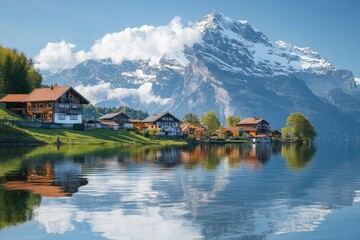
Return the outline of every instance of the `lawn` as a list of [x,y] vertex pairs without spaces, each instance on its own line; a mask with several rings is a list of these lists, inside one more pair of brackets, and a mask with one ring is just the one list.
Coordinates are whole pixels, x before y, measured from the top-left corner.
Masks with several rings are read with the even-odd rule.
[[[164,139],[160,139],[148,138],[130,131],[122,130],[116,131],[108,129],[96,129],[85,131],[79,131],[64,129],[55,129],[21,128],[7,124],[1,123],[0,130],[0,143],[31,143],[56,144],[58,137],[62,144],[69,145],[121,145],[125,144],[162,145],[183,144],[185,143],[183,139],[170,139],[172,140]],[[21,119],[21,117],[5,108],[5,104],[0,103],[0,120],[5,118],[8,119]]]
[[63,129],[46,129],[28,128],[27,131],[36,139],[43,141],[48,144],[55,144],[58,137],[63,144],[72,145],[108,145],[137,144],[148,145],[152,144],[161,145],[182,144],[185,142],[181,140],[171,139],[172,140],[164,139],[156,139],[148,138],[136,133],[125,130],[120,130],[116,131],[108,129],[96,129],[85,131],[79,131]]
[[[5,108],[5,104],[4,103],[0,103],[0,119],[4,119],[5,118],[14,120],[21,119],[21,118],[22,117],[17,114],[8,110]],[[1,99],[1,95],[0,97]]]

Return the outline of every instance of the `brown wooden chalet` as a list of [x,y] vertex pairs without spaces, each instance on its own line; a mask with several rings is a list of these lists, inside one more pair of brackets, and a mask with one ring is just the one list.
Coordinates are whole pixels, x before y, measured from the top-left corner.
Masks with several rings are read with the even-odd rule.
[[125,113],[121,112],[116,112],[118,113],[113,113],[107,114],[97,119],[102,123],[110,122],[114,122],[118,124],[119,128],[131,128],[134,126],[132,122],[130,122],[130,119]]
[[6,104],[6,108],[23,116],[45,122],[71,124],[82,123],[82,104],[89,104],[90,102],[79,93],[71,87],[67,86],[54,86],[54,87],[34,89],[30,94],[9,94],[4,97],[0,101]]
[[179,128],[180,120],[170,113],[168,112],[161,112],[148,117],[140,122],[147,127],[148,131],[149,130],[153,129],[158,130],[160,135],[181,135],[180,126]]
[[250,117],[242,120],[237,124],[237,127],[240,127],[242,131],[252,135],[267,134],[270,132],[270,125],[266,120],[256,117]]
[[186,135],[193,135],[198,139],[204,138],[206,137],[207,129],[204,127],[199,123],[182,123],[180,126],[181,132]]

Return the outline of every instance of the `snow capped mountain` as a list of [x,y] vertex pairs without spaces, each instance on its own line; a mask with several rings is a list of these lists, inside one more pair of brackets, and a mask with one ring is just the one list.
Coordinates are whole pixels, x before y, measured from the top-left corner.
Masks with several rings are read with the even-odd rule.
[[251,26],[247,21],[233,20],[219,13],[214,12],[192,24],[191,28],[197,30],[201,37],[191,45],[186,45],[183,52],[173,52],[163,55],[159,61],[155,62],[150,59],[125,60],[120,63],[115,63],[109,59],[94,59],[85,61],[73,67],[45,77],[45,84],[72,85],[95,104],[105,106],[112,106],[120,104],[153,112],[170,110],[181,119],[188,111],[200,115],[214,109],[224,124],[227,115],[239,115],[243,118],[250,116],[260,116],[269,120],[274,128],[281,128],[289,114],[295,111],[300,111],[309,117],[321,134],[331,134],[335,132],[347,134],[353,131],[352,124],[360,123],[360,111],[350,103],[360,102],[360,95],[358,85],[359,79],[354,79],[350,71],[337,69],[327,60],[311,49],[298,47],[282,41],[272,42],[260,31]]

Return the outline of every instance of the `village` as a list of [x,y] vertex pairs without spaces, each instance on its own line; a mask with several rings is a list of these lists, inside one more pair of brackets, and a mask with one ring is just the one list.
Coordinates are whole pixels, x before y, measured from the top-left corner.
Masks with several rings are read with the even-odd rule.
[[176,116],[170,112],[165,112],[155,113],[144,119],[132,119],[123,112],[116,112],[104,115],[96,119],[83,119],[83,105],[91,103],[87,99],[74,89],[68,86],[53,86],[44,88],[35,88],[30,94],[8,94],[1,99],[0,102],[5,104],[7,109],[22,116],[26,121],[18,122],[20,127],[55,128],[65,128],[91,131],[93,129],[110,129],[115,131],[123,129],[130,130],[132,129],[147,136],[152,135],[167,138],[187,137],[188,140],[207,142],[223,142],[226,138],[227,142],[248,141],[255,143],[269,143],[275,140],[281,139],[281,133],[277,130],[272,130],[268,121],[259,117],[254,116],[245,118],[237,122],[232,126],[220,126],[214,131],[209,131],[206,126],[199,121],[195,122],[186,122],[182,121]]

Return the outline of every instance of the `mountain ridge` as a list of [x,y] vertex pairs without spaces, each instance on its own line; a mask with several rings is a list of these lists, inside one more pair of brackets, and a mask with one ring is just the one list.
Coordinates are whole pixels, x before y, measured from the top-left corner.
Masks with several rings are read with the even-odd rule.
[[[349,136],[355,132],[350,126],[360,123],[360,115],[355,105],[360,99],[359,88],[351,72],[347,70],[338,70],[327,60],[309,48],[300,48],[282,41],[270,42],[267,36],[244,21],[235,21],[219,13],[213,12],[192,25],[201,33],[201,39],[190,46],[185,46],[184,54],[189,63],[185,64],[173,55],[164,55],[156,65],[148,60],[125,60],[119,64],[114,64],[108,59],[98,60],[94,59],[83,62],[70,69],[66,69],[54,74],[45,76],[45,84],[55,83],[73,86],[96,104],[102,106],[109,106],[125,104],[133,108],[142,108],[148,112],[171,111],[180,118],[190,111],[201,115],[210,110],[215,110],[223,124],[227,115],[239,115],[243,118],[250,116],[257,116],[268,118],[274,128],[280,129],[289,114],[295,111],[303,112],[311,120],[322,135],[330,135],[335,133]],[[354,103],[349,109],[349,102]]]

